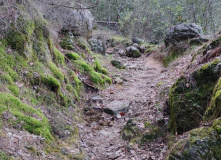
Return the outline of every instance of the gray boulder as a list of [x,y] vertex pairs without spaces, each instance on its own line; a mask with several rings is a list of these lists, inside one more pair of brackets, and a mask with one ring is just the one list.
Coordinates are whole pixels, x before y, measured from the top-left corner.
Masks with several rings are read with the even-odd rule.
[[90,46],[91,44],[92,51],[95,51],[97,53],[105,54],[105,49],[106,51],[104,43],[100,40],[96,39],[90,39],[89,42]]
[[174,45],[178,42],[179,42],[190,39],[198,37],[200,37],[200,33],[202,32],[202,27],[198,25],[197,25],[194,23],[184,23],[179,25],[178,25],[172,28],[166,36],[164,40],[166,46],[169,46],[169,44],[173,44]]
[[[65,33],[70,32],[75,36],[80,36],[91,37],[91,35],[93,27],[94,18],[90,11],[86,9],[80,9],[80,10],[64,7],[62,6],[58,7],[54,7],[51,5],[46,4],[42,5],[41,1],[36,1],[36,5],[38,5],[43,13],[43,17],[49,21],[53,24],[53,29],[58,32]],[[77,7],[75,2],[73,1],[67,1],[62,5],[69,6],[76,6],[74,7],[84,8],[85,6],[79,3],[78,2]],[[53,0],[53,3],[57,4],[61,4],[60,0]]]
[[132,46],[128,47],[126,49],[126,56],[130,57],[137,58],[141,56],[140,52],[136,47]]
[[140,44],[144,42],[144,40],[136,37],[134,37],[133,39],[132,37],[132,42],[135,43]]

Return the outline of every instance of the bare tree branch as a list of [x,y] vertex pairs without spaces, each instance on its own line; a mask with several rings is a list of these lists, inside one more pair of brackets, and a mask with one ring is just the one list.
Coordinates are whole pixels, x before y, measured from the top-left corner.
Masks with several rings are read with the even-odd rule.
[[45,4],[54,6],[58,7],[62,7],[74,9],[78,10],[85,9],[89,9],[96,8],[98,5],[99,4],[99,0],[96,1],[95,5],[88,7],[83,7],[69,6],[61,4],[57,4],[52,2],[47,2],[40,0],[38,1],[44,3],[45,3]]

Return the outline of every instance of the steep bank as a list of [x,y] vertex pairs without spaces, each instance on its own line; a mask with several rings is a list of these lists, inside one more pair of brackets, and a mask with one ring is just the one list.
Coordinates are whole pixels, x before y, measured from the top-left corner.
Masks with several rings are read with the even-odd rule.
[[[103,88],[111,83],[111,79],[107,75],[106,70],[98,63],[92,62],[93,57],[88,44],[82,37],[77,36],[71,37],[65,34],[59,35],[59,40],[53,39],[51,35],[52,30],[49,25],[50,22],[43,18],[41,13],[36,5],[29,1],[13,1],[1,4],[1,9],[8,11],[9,7],[14,11],[12,15],[4,19],[5,30],[1,30],[0,53],[1,60],[0,65],[0,140],[0,159],[83,159],[87,157],[85,150],[81,147],[79,131],[78,125],[84,124],[80,106],[84,105],[81,95],[85,92],[85,88]],[[12,16],[16,17],[15,22]],[[67,36],[69,41],[67,42]]]

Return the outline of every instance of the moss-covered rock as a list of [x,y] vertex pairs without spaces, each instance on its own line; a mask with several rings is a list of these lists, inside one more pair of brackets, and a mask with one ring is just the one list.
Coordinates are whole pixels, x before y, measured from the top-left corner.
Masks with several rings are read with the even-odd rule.
[[134,121],[130,119],[129,121],[128,119],[128,121],[124,128],[122,132],[122,139],[125,140],[130,140],[139,134],[139,130],[138,127],[137,127],[135,122],[132,122]]
[[162,129],[158,127],[152,127],[150,128],[142,134],[141,142],[142,144],[148,142],[150,142],[156,139],[164,136],[164,133]]
[[121,62],[116,60],[112,60],[111,63],[111,64],[117,68],[121,69],[125,69],[125,67]]
[[192,130],[190,132],[188,137],[177,142],[172,148],[167,159],[168,160],[203,160],[210,159],[217,160],[221,159],[221,137],[220,139],[221,132],[220,127],[221,129],[221,119],[218,119],[214,121],[213,126],[209,127],[204,127]]
[[135,47],[133,46],[129,46],[131,47],[127,47],[126,52],[126,56],[136,58],[140,57],[141,55],[140,51]]
[[215,88],[213,92],[213,96],[212,96],[210,104],[205,113],[205,114],[204,118],[207,119],[211,119],[209,120],[214,119],[220,117],[221,117],[221,79],[219,79],[218,83],[217,83]]
[[207,108],[208,102],[209,102],[214,89],[218,79],[219,79],[221,70],[221,66],[218,60],[216,60],[211,63],[207,64],[199,69],[190,74],[188,77],[181,77],[170,89],[170,94],[169,98],[170,104],[170,121],[169,123],[171,132],[175,133],[176,132],[181,133],[192,129],[197,127],[202,119]]

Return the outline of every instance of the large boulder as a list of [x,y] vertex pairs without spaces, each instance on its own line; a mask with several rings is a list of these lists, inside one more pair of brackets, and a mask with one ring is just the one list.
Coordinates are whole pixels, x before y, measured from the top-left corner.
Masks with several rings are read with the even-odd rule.
[[140,52],[136,47],[132,46],[128,47],[126,49],[126,56],[130,57],[137,58],[141,56]]
[[[36,1],[37,5],[40,6],[43,13],[44,18],[50,21],[54,28],[53,29],[57,31],[61,31],[61,33],[71,32],[74,36],[80,36],[91,37],[92,30],[93,28],[93,24],[94,18],[90,11],[86,9],[79,9],[79,10],[66,7],[64,6],[73,6],[77,7],[82,8],[86,7],[82,4],[80,4],[80,3],[76,6],[75,2],[67,1],[60,6],[52,5],[45,3],[43,6],[40,1]],[[53,0],[54,5],[55,4],[61,4],[60,0]]]
[[[211,108],[206,112],[208,104],[211,100],[211,97],[214,91],[219,90],[219,83],[217,84],[218,79],[221,75],[221,64],[219,60],[214,61],[205,65],[199,69],[190,74],[186,77],[181,77],[170,89],[170,95],[169,99],[170,107],[170,119],[169,123],[171,132],[181,134],[185,132],[195,128],[199,126],[203,116],[205,116],[205,111],[209,118],[209,115],[215,115],[216,109],[219,105],[216,105],[216,102],[219,102],[219,99],[213,98],[213,101],[211,103]],[[217,89],[215,89],[216,83],[217,85]],[[220,115],[217,111],[217,116]]]
[[105,49],[106,51],[104,43],[100,40],[96,39],[90,39],[89,42],[90,46],[91,44],[92,51],[95,51],[97,53],[105,54]]
[[202,27],[198,25],[197,25],[194,23],[184,23],[179,25],[178,25],[172,28],[166,36],[164,40],[166,46],[170,45],[168,44],[173,44],[173,45],[177,43],[178,42],[179,42],[193,38],[200,37],[200,35],[202,31]]
[[216,119],[211,127],[203,127],[196,129],[192,130],[187,137],[188,138],[182,139],[175,144],[172,148],[167,159],[168,160],[220,160],[221,158],[221,151],[220,153],[221,145],[221,119]]

